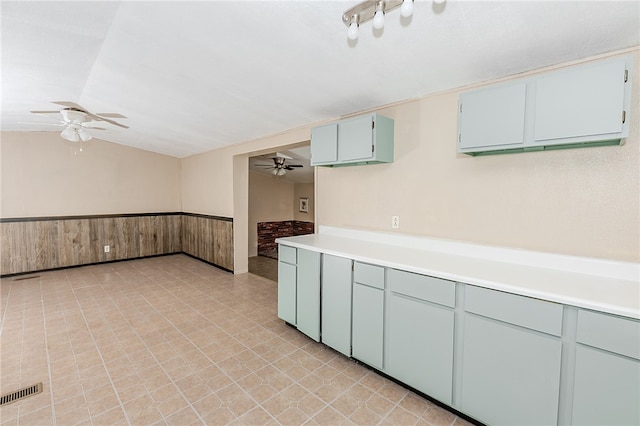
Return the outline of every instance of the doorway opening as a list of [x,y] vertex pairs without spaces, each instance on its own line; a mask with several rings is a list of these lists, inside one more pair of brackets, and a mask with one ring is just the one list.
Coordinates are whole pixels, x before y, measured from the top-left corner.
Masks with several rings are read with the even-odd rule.
[[292,147],[282,147],[267,153],[249,156],[248,161],[247,245],[248,249],[248,271],[277,282],[277,244],[275,240],[279,238],[313,233],[315,226],[315,186],[314,169],[310,165],[310,147],[309,142]]

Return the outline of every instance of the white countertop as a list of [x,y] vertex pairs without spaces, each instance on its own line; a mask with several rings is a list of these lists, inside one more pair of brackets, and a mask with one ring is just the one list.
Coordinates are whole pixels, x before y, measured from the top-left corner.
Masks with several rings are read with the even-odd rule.
[[[397,239],[391,234],[349,232],[338,228],[327,228],[327,232],[280,239],[276,241],[293,247],[305,249],[402,270],[531,297],[623,316],[640,319],[640,281],[638,277],[640,266],[632,263],[602,261],[597,259],[579,258],[505,249],[488,248],[486,253],[477,254],[485,249],[480,246],[444,242],[442,251],[438,249],[438,240],[425,239],[426,244],[422,244],[420,238]],[[391,243],[382,242],[380,235]],[[375,236],[368,239],[367,234]],[[494,258],[498,254],[505,254]]]

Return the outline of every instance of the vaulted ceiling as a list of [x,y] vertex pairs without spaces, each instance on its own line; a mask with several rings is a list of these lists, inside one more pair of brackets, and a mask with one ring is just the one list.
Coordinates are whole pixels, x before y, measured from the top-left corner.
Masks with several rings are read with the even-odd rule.
[[417,0],[413,16],[402,20],[398,10],[387,14],[384,30],[374,32],[370,22],[362,25],[357,42],[349,42],[341,16],[356,1],[234,1],[80,2],[3,1],[1,5],[2,89],[2,131],[50,131],[48,125],[20,123],[56,123],[59,118],[29,114],[30,110],[59,110],[51,101],[73,101],[94,112],[118,112],[129,118],[119,120],[130,127],[126,129],[103,123],[106,130],[91,132],[100,139],[179,157],[184,157],[318,122],[452,88],[512,75],[541,67],[634,46],[640,45],[640,1],[472,1],[448,0],[443,5]]

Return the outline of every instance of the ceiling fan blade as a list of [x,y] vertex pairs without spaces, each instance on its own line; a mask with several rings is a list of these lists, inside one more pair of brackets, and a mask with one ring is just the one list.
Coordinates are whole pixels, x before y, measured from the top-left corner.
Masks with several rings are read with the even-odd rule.
[[81,126],[81,127],[85,129],[98,130],[108,130],[105,128],[97,127]]
[[78,110],[87,112],[85,108],[76,103],[68,101],[53,101],[52,103],[70,108],[76,109]]
[[97,113],[95,114],[101,117],[116,118],[127,118],[127,117],[121,114],[117,113]]
[[48,123],[30,122],[18,122],[18,124],[22,124],[39,125],[50,126],[63,127],[68,125],[65,123]]
[[[98,115],[87,110],[87,109],[76,103],[67,101],[55,101],[52,103],[56,104],[79,110],[85,113],[90,117],[98,121],[104,121],[115,125],[124,128],[129,128],[129,126],[122,124],[108,118]],[[127,118],[122,116],[121,118]],[[111,114],[116,114],[115,112]]]
[[61,111],[57,110],[54,110],[56,111],[30,111],[30,113],[39,114],[53,114],[53,113],[57,114]]
[[303,167],[303,165],[291,165],[287,164],[287,167]]

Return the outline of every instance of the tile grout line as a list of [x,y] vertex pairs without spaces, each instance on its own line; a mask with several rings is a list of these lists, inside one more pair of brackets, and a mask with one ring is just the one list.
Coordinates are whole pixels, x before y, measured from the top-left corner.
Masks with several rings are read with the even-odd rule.
[[[78,306],[80,313],[87,328],[93,344],[96,349],[101,361],[103,367],[107,373],[109,372],[103,356],[98,346],[92,329],[86,318],[83,307],[79,300],[77,296],[75,287],[71,286],[71,290],[74,296],[75,301]],[[132,424],[125,409],[119,394],[113,382],[110,374],[107,374],[109,381],[118,401],[120,407],[123,412],[128,425],[132,426]],[[91,421],[92,425],[94,422],[93,416],[90,412]],[[97,283],[101,288],[102,291],[102,283]],[[75,352],[74,355],[75,358]]]
[[[185,338],[204,356],[215,366],[219,368],[221,372],[231,380],[231,382],[239,386],[233,378],[228,375],[224,369],[218,367],[217,363],[212,360],[208,355],[203,352],[201,348],[197,345],[186,335],[170,320],[161,312],[157,308],[154,304],[150,303],[144,295],[140,296],[161,316],[172,325],[172,327],[176,330]],[[153,357],[170,379],[171,381],[176,387],[181,395],[187,402],[189,407],[195,412],[202,423],[206,425],[206,421],[202,417],[198,410],[193,406],[192,402],[187,399],[180,388],[176,384],[172,377],[168,374],[160,362],[156,358],[152,351],[150,351]],[[260,406],[252,396],[247,393],[252,400],[259,406]],[[235,419],[231,423],[237,420],[241,416],[235,416],[234,412]],[[145,341],[142,338],[141,341],[145,342],[145,346],[147,346]],[[140,337],[136,330],[136,334],[140,339]],[[277,423],[277,419],[274,419]],[[198,314],[202,316],[199,312]]]
[[[264,408],[262,403],[258,402],[249,392],[245,391],[243,386],[239,384],[237,380],[234,379],[226,373],[225,369],[221,368],[219,369],[230,379],[232,383],[238,386],[255,402],[257,407],[259,407],[265,411],[271,418],[279,424],[282,424],[274,415]],[[214,365],[218,368],[218,363],[213,361],[207,354],[203,352],[199,345],[196,345],[185,333],[180,330],[174,325],[174,328],[185,338],[205,357]],[[269,365],[279,370],[279,368],[273,365],[273,362],[270,362],[245,345],[241,342],[238,342],[247,350],[251,351],[255,355],[266,362],[268,366]],[[191,306],[179,298],[179,296],[169,290],[169,289],[162,287],[174,297],[187,306]],[[218,325],[214,323],[208,318],[201,313],[196,311],[198,315],[216,327]],[[151,304],[156,312],[157,312],[173,325],[173,322],[169,320],[166,316],[159,312],[155,306]],[[251,318],[242,313],[237,312],[235,313],[251,321]],[[182,282],[186,284],[188,283],[176,276],[175,279]],[[200,290],[199,288],[191,286],[201,293],[204,293],[208,298],[208,295]],[[235,337],[227,333],[230,337],[236,340]],[[285,355],[277,359],[279,360],[287,356]],[[317,411],[314,415],[319,413],[321,410]],[[236,416],[236,420],[242,416]],[[313,394],[310,390],[305,388],[308,391]],[[288,385],[285,389],[291,386],[292,385]],[[251,411],[250,409],[249,411],[243,414],[243,415]],[[330,405],[325,403],[325,407],[326,406]],[[322,360],[321,363],[326,364]],[[259,323],[257,326],[261,326]],[[255,372],[252,371],[250,374]],[[299,385],[303,387],[305,386]]]
[[[360,381],[354,381],[354,383],[346,389],[338,394],[337,396],[330,401],[329,402],[325,402],[322,398],[318,398],[325,404],[322,408],[317,411],[312,414],[314,415],[309,415],[310,418],[312,418],[326,408],[332,406],[330,405],[339,399],[339,398],[345,394],[354,386]],[[281,369],[272,364],[274,362],[270,362],[262,357],[250,348],[241,343],[246,349],[250,351],[255,355],[267,362],[268,364],[272,366],[286,375],[286,373],[282,372]],[[213,362],[194,342],[190,340],[188,336],[186,335],[181,331],[179,332],[195,347],[208,359],[217,366],[217,363]],[[297,384],[306,390],[312,395],[316,395],[315,392],[314,392],[307,388],[303,385],[299,383],[299,380],[292,379],[294,383],[290,385],[285,388],[286,389],[290,387],[294,384]],[[332,368],[328,363],[321,360],[319,360],[322,364],[320,367],[310,371],[307,375],[303,376],[303,378],[306,377],[321,368],[321,367],[322,366],[326,365]],[[245,391],[257,405],[257,406],[262,408],[262,403],[260,403],[253,398],[249,393]],[[188,306],[190,305],[188,305],[172,292],[166,288],[166,292],[167,291],[179,299],[181,303],[182,303]],[[235,312],[239,315],[246,318],[246,319],[251,320],[251,318],[240,312]],[[241,387],[242,389],[242,385],[238,384],[236,380],[227,375],[232,381],[235,384]],[[263,408],[272,418],[276,421],[281,424],[272,414]],[[198,314],[208,321],[211,322],[207,317],[198,312]],[[350,417],[354,414],[352,413],[351,415],[347,416],[342,415],[346,420],[350,419]],[[382,422],[383,419],[386,418],[386,414],[383,418],[381,415],[381,419],[378,423]],[[281,357],[277,359],[279,360],[286,357],[288,355],[284,355]],[[176,277],[176,279],[183,282],[184,284],[184,281]],[[371,390],[377,394],[378,392],[371,389]],[[389,399],[385,397],[381,395],[379,395],[381,396],[388,400]],[[338,373],[340,374],[343,372],[339,371]],[[338,354],[337,356],[343,356],[339,354]],[[256,325],[260,326],[260,323]],[[314,355],[310,354],[308,354],[312,356]],[[164,318],[168,320],[166,317]],[[346,359],[347,361],[350,359]],[[225,370],[220,369],[223,371]],[[399,404],[399,401],[398,403],[395,404]],[[287,377],[289,377],[288,374]],[[155,305],[154,308],[155,310]],[[300,349],[302,348],[297,348]],[[242,376],[245,377],[247,376]],[[297,403],[296,406],[297,408]]]
[[[329,407],[335,402],[342,396],[348,393],[349,390],[359,383],[360,380],[354,380],[353,384],[341,392],[334,398],[326,403],[322,398],[318,398],[324,405],[323,407],[315,412],[311,415],[307,415],[311,418],[318,414],[326,408]],[[293,379],[293,383],[285,388],[286,389],[290,387],[294,384],[297,384],[306,390],[308,393],[317,397],[315,393],[300,383],[299,384],[300,380],[306,377],[313,373],[319,369],[323,366],[329,366],[330,368],[334,368],[326,362],[316,358],[313,354],[309,354],[322,363],[321,366],[313,370],[309,371],[309,373],[304,376],[299,380]],[[288,356],[289,355],[284,355],[273,362],[269,362],[269,361],[263,358],[251,348],[248,347],[243,344],[247,350],[251,351],[255,355],[267,362],[271,366],[275,368],[281,372],[289,377],[285,372],[281,371],[281,369],[274,365],[274,362],[279,360]],[[253,320],[251,318],[240,312],[235,312],[239,315],[249,320]],[[339,411],[338,411],[346,420],[350,419],[353,413],[348,416],[346,416]],[[186,338],[196,347],[200,349],[198,345],[196,345],[185,335],[181,332],[185,338]],[[388,399],[373,389],[369,388],[370,390],[388,400]],[[257,405],[257,406],[262,407],[262,404],[257,402],[253,397],[251,397]],[[387,417],[389,413],[386,415],[381,417],[380,423]],[[233,382],[242,388],[242,386],[238,384],[236,380],[230,378]],[[207,321],[211,322],[210,320],[198,312],[199,315],[204,317]],[[211,361],[209,357],[201,351],[205,357]],[[271,417],[275,417],[271,413],[265,410]],[[336,354],[337,358],[343,356],[342,354]],[[185,301],[180,300],[180,301],[188,306],[190,305],[184,302]],[[394,408],[398,405],[400,401],[394,404]],[[350,358],[345,358],[346,361],[350,361]],[[181,280],[177,277],[175,278],[181,281],[184,282],[186,281]],[[342,374],[342,371],[338,371],[338,374]],[[280,423],[277,419],[273,418],[279,423]],[[261,326],[260,324],[256,324],[257,326]],[[167,291],[171,293],[168,289]],[[297,349],[302,349],[301,347]],[[362,385],[366,387],[366,385]]]
[[49,387],[51,406],[52,425],[56,426],[57,422],[55,407],[54,394],[54,390],[52,374],[51,369],[51,360],[49,350],[47,327],[45,304],[43,291],[42,286],[42,280],[43,279],[39,278],[39,284],[41,299],[40,297],[40,302],[43,321],[43,332],[44,338],[45,350],[47,361],[47,367],[49,383]]
[[[182,390],[160,362],[153,351],[135,328],[131,329],[136,336],[144,345],[151,357],[155,360],[157,364],[167,376],[173,385],[175,386],[179,393],[187,403],[189,408],[191,408],[196,414],[199,420],[204,424],[206,424],[206,422],[198,411],[193,407],[192,403],[184,394]],[[171,321],[157,309],[155,305],[148,300],[143,294],[138,294],[148,305],[168,322],[173,328],[177,330],[185,337],[183,333],[174,325],[173,321]],[[108,292],[110,298],[116,309],[124,318],[128,318],[120,309],[118,304],[113,299],[112,295]],[[199,346],[195,345],[191,340],[187,338],[191,344],[200,350]],[[162,289],[166,291],[166,289],[161,285]],[[163,419],[167,418],[163,415]],[[207,359],[211,360],[207,356]]]
[[10,300],[13,287],[12,285],[8,285],[9,290],[4,304],[2,313],[2,317],[0,321],[0,335],[1,337],[4,329],[5,321],[6,318]]

